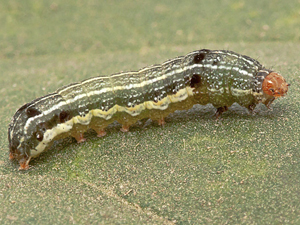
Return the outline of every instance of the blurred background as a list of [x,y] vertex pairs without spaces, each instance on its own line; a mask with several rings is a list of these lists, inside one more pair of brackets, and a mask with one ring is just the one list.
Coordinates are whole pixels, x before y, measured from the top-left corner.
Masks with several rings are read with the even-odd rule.
[[101,53],[124,50],[132,51],[143,50],[150,48],[167,48],[171,46],[199,45],[204,47],[208,43],[222,43],[223,45],[232,43],[265,42],[298,42],[300,38],[300,5],[299,0],[291,0],[287,1],[277,0],[270,1],[266,0],[257,1],[253,0],[248,1],[242,0],[217,0],[208,2],[204,0],[190,1],[167,0],[161,1],[153,1],[125,0],[121,1],[71,0],[58,1],[34,0],[20,1],[16,0],[4,1],[0,1],[0,57],[29,56],[51,54],[69,54],[86,52],[91,53]]
[[[234,224],[300,224],[300,78],[299,72],[300,32],[300,0],[184,0],[124,0],[120,1],[72,0],[51,1],[47,0],[0,0],[0,206],[0,224]],[[107,129],[107,136],[98,139],[92,131],[86,135],[88,141],[79,145],[70,137],[56,143],[46,152],[30,163],[31,169],[25,172],[17,171],[18,163],[8,161],[7,127],[16,110],[25,103],[54,91],[64,85],[102,74],[107,75],[122,71],[137,70],[145,66],[162,62],[201,48],[230,50],[253,57],[267,67],[280,72],[291,85],[287,97],[275,100],[270,109],[258,104],[254,115],[250,115],[246,109],[234,104],[217,122],[214,115],[215,109],[211,106],[197,106],[185,112],[177,112],[166,118],[167,124],[161,128],[154,122],[136,123],[127,134],[119,132],[120,125],[114,124]]]

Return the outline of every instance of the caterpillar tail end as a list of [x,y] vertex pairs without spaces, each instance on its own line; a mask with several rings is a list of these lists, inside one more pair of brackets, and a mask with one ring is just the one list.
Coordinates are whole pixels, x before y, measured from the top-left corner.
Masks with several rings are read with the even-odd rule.
[[28,170],[29,168],[29,163],[31,159],[31,157],[27,158],[29,159],[24,158],[20,159],[19,162],[20,165],[19,170]]
[[29,163],[31,159],[31,156],[29,156],[26,154],[24,154],[24,155],[12,148],[10,146],[9,159],[10,160],[14,160],[18,161],[19,165],[20,165],[18,170],[27,170],[31,167],[29,167]]

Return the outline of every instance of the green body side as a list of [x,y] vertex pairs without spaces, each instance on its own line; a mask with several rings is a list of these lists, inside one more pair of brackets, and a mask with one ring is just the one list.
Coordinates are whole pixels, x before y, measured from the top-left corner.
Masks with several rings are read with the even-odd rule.
[[[135,72],[122,73],[109,76],[101,76],[60,88],[54,93],[35,100],[21,107],[14,116],[9,127],[8,134],[11,152],[20,157],[30,157],[30,149],[34,149],[39,142],[36,138],[42,136],[46,131],[75,117],[79,117],[79,122],[72,128],[72,132],[84,132],[88,127],[104,128],[110,123],[116,120],[124,124],[131,124],[138,120],[146,117],[154,119],[161,118],[178,109],[188,109],[194,104],[212,104],[217,108],[231,105],[235,102],[246,107],[257,104],[260,100],[252,93],[261,93],[262,78],[257,77],[258,71],[262,69],[262,65],[255,60],[229,51],[212,51],[204,49],[190,53],[188,55],[170,60],[160,65],[154,65]],[[89,121],[85,117],[93,110],[98,109],[104,112],[108,111],[117,105],[126,108],[134,107],[146,102],[162,103],[161,108],[155,109],[146,109],[135,115],[118,111],[106,118],[94,117]],[[194,91],[186,97],[182,96],[182,100],[176,102],[168,103],[168,96],[174,96],[181,90],[189,88]]]

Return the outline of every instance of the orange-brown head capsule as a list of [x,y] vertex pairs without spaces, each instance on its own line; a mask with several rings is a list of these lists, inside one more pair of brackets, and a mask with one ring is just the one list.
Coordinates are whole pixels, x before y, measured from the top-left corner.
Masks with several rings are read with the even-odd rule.
[[272,72],[266,76],[263,82],[262,87],[263,92],[268,95],[272,96],[276,98],[283,96],[285,96],[288,90],[288,88],[289,84],[287,84],[284,78],[279,74],[275,72]]

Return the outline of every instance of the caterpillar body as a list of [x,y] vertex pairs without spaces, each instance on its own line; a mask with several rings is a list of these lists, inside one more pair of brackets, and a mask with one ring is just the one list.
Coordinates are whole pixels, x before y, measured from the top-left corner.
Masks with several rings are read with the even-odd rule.
[[36,157],[46,149],[56,140],[71,135],[79,142],[85,141],[83,134],[88,129],[94,129],[100,137],[105,135],[105,127],[115,121],[123,125],[121,129],[124,133],[129,130],[130,125],[144,118],[150,118],[162,125],[165,117],[176,110],[183,110],[191,108],[195,104],[204,105],[210,103],[217,108],[216,116],[220,116],[230,106],[235,102],[247,108],[252,111],[258,103],[264,103],[268,108],[275,98],[286,95],[289,86],[281,75],[265,68],[257,61],[249,57],[235,53],[231,51],[202,49],[190,53],[186,55],[169,60],[159,65],[153,65],[134,72],[119,73],[109,76],[98,76],[65,86],[52,93],[34,100],[18,109],[11,121],[8,130],[9,149],[10,151],[9,158],[18,160],[21,170],[28,170],[31,157]]

